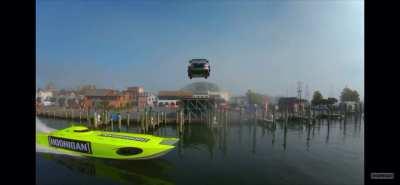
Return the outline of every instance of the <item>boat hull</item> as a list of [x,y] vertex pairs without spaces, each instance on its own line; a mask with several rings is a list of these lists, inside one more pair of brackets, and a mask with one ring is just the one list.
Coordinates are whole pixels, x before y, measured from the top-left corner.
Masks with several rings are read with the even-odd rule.
[[36,133],[36,142],[39,147],[44,148],[65,154],[78,155],[90,157],[116,159],[132,160],[149,159],[159,157],[166,154],[175,148],[175,144],[180,140],[176,138],[166,138],[150,135],[114,132],[92,131],[85,133],[73,132],[73,128],[69,128],[49,133]]

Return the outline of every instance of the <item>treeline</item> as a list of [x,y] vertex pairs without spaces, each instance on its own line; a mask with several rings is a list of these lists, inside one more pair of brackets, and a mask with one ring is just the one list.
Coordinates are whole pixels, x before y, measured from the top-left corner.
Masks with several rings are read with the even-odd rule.
[[[359,93],[355,90],[353,90],[347,87],[345,87],[342,91],[340,97],[340,101],[343,102],[356,102],[356,103],[360,102],[360,100]],[[315,91],[313,95],[313,99],[311,100],[311,104],[314,105],[332,105],[338,102],[337,98],[329,97],[326,99],[325,100],[319,90]]]

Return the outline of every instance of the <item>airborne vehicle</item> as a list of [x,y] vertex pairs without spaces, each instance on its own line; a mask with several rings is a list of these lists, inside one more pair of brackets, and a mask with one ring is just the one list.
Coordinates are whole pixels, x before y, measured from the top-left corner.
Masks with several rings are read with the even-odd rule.
[[210,73],[210,65],[208,60],[206,59],[193,59],[189,61],[188,70],[188,76],[190,79],[194,78],[199,77],[207,79],[209,77]]
[[149,159],[159,157],[167,153],[175,148],[175,144],[180,140],[176,138],[167,138],[144,134],[139,134],[116,132],[108,132],[104,131],[90,130],[86,127],[82,126],[72,126],[67,128],[47,133],[40,132],[36,134],[36,142],[39,148],[44,148],[54,150],[58,152],[69,154],[100,158],[119,159]]

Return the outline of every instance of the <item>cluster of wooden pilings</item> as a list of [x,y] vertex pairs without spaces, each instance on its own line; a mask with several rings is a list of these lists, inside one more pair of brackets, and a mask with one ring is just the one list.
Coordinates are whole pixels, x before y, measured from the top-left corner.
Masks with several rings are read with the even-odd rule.
[[[110,126],[114,129],[114,125],[118,125],[119,131],[124,123],[128,127],[132,124],[140,124],[142,132],[147,132],[156,129],[162,124],[168,123],[167,114],[166,112],[158,111],[160,112],[146,110],[142,112],[137,116],[133,116],[129,113],[112,113],[108,111],[94,112],[87,111],[83,110],[76,110],[60,109],[56,110],[55,109],[51,110],[36,110],[36,116],[48,118],[53,119],[61,119],[70,120],[73,122],[85,123],[96,128],[102,128]],[[116,114],[118,118],[116,120],[111,118],[111,114]]]
[[185,124],[190,124],[195,122],[198,123],[204,123],[211,126],[212,125],[226,124],[227,123],[231,120],[231,111],[225,110],[211,110],[204,112],[195,113],[188,111],[185,112],[182,108],[181,110],[177,110],[175,114],[176,118],[175,122],[177,126],[177,130],[182,134]]
[[139,117],[139,121],[142,131],[142,132],[146,133],[150,130],[154,130],[159,127],[160,127],[161,124],[167,124],[167,116],[166,112],[154,112],[145,110],[143,113],[141,113]]
[[88,111],[80,110],[76,110],[70,109],[72,110],[65,109],[61,110],[61,109],[57,110],[37,110],[36,112],[36,116],[49,118],[58,119],[65,119],[75,121],[79,121],[80,123],[85,122],[89,122],[92,117],[93,119],[93,115]]

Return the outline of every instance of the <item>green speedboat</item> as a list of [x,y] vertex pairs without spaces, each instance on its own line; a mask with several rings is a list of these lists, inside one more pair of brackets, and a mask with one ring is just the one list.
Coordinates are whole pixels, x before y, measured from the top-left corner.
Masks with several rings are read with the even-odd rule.
[[72,126],[67,128],[48,133],[38,132],[36,134],[36,144],[41,148],[45,148],[68,154],[79,155],[102,158],[119,159],[149,159],[161,156],[175,148],[175,144],[180,140],[176,138],[165,138],[151,135],[116,132],[111,132],[91,130],[83,126]]

